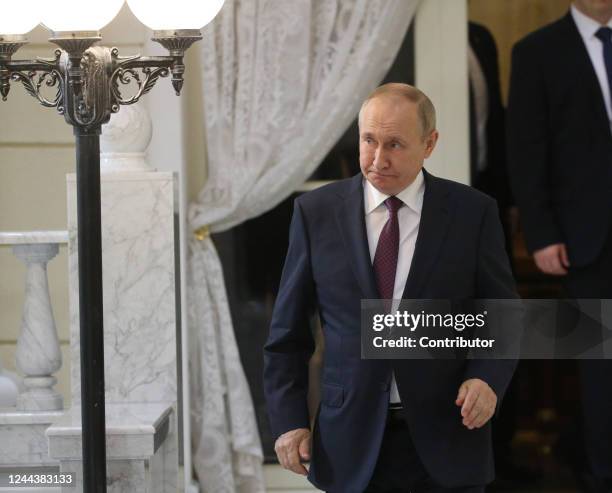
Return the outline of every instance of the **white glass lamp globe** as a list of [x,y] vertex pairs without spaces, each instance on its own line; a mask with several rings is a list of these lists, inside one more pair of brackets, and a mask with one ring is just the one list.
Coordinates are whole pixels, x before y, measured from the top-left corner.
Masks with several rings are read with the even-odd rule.
[[221,9],[225,0],[174,0],[170,2],[160,2],[148,0],[128,0],[128,4],[133,13],[141,22],[154,31],[168,30],[199,29],[203,27],[213,20]]
[[51,31],[58,32],[98,31],[112,21],[123,5],[124,0],[103,0],[99,1],[87,0],[47,0],[42,2],[41,13],[41,21]]
[[0,34],[9,35],[22,35],[28,33],[41,22],[38,2],[32,3],[28,1],[18,1],[6,6],[0,15]]

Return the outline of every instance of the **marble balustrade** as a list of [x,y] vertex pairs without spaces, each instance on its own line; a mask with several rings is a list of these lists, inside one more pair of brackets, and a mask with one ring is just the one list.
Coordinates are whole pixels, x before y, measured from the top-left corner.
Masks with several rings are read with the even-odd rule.
[[24,379],[14,375],[4,375],[0,368],[0,386],[6,388],[11,381],[16,391],[12,398],[5,393],[0,401],[0,466],[11,467],[24,470],[30,467],[46,466],[59,468],[59,462],[49,457],[46,431],[54,422],[63,417],[63,397],[54,388],[57,379],[52,375],[61,368],[62,362],[56,327],[50,300],[47,273],[47,263],[57,255],[60,245],[67,245],[68,233],[64,231],[35,231],[31,232],[0,232],[0,246],[12,247],[13,252],[26,266],[25,293],[21,329],[16,346],[16,365]]

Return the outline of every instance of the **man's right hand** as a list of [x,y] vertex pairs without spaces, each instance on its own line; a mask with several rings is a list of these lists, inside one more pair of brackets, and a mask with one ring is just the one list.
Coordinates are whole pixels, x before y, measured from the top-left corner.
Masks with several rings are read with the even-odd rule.
[[310,459],[310,443],[311,433],[308,428],[301,428],[289,431],[281,435],[275,442],[275,450],[278,459],[283,468],[290,470],[298,474],[307,475],[308,471],[301,461],[302,460],[306,461]]
[[557,243],[535,251],[533,255],[537,267],[544,273],[552,275],[562,276],[567,274],[567,269],[570,265],[565,244],[561,243]]

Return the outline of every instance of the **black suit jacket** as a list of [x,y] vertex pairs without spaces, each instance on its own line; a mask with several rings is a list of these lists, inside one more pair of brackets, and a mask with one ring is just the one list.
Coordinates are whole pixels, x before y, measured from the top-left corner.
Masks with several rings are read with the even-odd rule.
[[477,158],[478,154],[473,88],[470,83],[470,142],[471,164],[471,182],[473,186],[496,199],[501,210],[512,205],[513,201],[510,190],[509,179],[507,173],[505,143],[505,110],[502,103],[499,79],[498,55],[495,42],[490,32],[483,26],[473,22],[469,22],[468,29],[469,43],[481,67],[486,82],[488,99],[488,117],[486,129],[486,144],[487,148],[485,169],[481,172],[478,168]]
[[[484,484],[492,480],[494,473],[490,442],[490,423],[479,429],[470,431],[462,425],[459,409],[454,403],[460,383],[469,378],[479,378],[487,382],[501,400],[515,367],[515,361],[497,360],[361,360],[360,327],[360,300],[379,298],[370,259],[365,223],[362,178],[361,174],[303,195],[295,201],[288,251],[272,319],[269,338],[264,349],[264,386],[272,429],[276,437],[292,429],[310,427],[307,404],[308,361],[315,347],[308,322],[317,307],[325,340],[321,401],[313,432],[312,456],[309,478],[319,489],[341,493],[361,493],[367,486],[377,461],[387,414],[391,376],[394,371],[413,441],[421,459],[434,479],[447,486]],[[417,242],[403,298],[418,299],[516,298],[496,205],[492,199],[469,187],[424,173],[426,188]]]
[[519,207],[528,249],[533,251],[555,243],[565,242],[569,250],[570,263],[574,266],[584,266],[595,260],[601,251],[612,224],[612,139],[609,122],[602,93],[586,48],[570,13],[565,17],[527,36],[515,45],[512,55],[512,70],[508,109],[508,162],[514,196]]

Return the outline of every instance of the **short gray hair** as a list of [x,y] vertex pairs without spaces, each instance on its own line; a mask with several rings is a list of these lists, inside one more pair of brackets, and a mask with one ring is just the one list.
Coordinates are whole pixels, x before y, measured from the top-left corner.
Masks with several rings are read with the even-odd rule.
[[362,114],[369,101],[378,97],[388,96],[393,97],[402,98],[416,104],[418,115],[422,128],[422,134],[423,138],[429,136],[436,128],[436,115],[435,108],[429,97],[416,87],[403,83],[388,83],[378,87],[368,95],[362,104],[359,114],[359,125],[361,125]]

